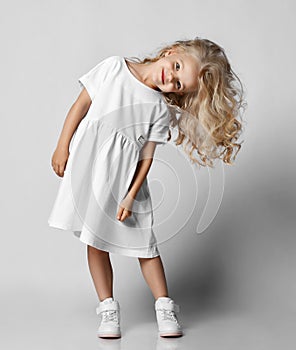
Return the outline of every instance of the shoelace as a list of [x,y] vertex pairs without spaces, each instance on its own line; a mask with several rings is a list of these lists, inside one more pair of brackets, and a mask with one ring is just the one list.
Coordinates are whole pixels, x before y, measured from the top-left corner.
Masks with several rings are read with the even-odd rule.
[[118,323],[118,316],[116,310],[107,310],[102,313],[103,315],[103,322],[113,321]]
[[179,324],[176,316],[174,311],[166,310],[162,309],[164,310],[160,310],[161,314],[163,320],[171,320],[177,323],[178,324]]

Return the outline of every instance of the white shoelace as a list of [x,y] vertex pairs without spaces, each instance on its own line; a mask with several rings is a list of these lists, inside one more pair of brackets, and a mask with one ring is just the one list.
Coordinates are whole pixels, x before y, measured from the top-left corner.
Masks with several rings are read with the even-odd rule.
[[102,313],[103,318],[103,322],[106,322],[113,321],[117,323],[118,323],[118,316],[116,310],[107,310],[103,312]]
[[161,314],[163,320],[171,320],[177,323],[178,324],[179,324],[176,316],[174,311],[164,310],[160,310]]

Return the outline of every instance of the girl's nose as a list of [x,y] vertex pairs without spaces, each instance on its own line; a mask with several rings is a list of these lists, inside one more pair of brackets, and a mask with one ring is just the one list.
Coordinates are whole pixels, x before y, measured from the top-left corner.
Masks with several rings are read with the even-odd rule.
[[169,76],[168,77],[168,82],[173,82],[174,81],[174,77],[173,72],[170,72]]

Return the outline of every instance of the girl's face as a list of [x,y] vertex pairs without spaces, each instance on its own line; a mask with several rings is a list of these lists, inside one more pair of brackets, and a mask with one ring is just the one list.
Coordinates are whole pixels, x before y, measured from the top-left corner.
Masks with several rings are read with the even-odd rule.
[[152,71],[152,76],[153,82],[156,86],[157,90],[164,92],[171,92],[181,94],[196,91],[198,88],[198,84],[197,79],[199,71],[199,67],[196,58],[189,54],[181,53],[175,51],[169,50],[165,55],[165,57],[163,57],[154,63],[154,68]]

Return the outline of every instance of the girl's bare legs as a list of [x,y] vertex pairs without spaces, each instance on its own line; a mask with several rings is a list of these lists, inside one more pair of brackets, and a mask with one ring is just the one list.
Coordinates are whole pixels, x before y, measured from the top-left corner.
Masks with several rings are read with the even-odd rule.
[[[98,296],[101,301],[108,297],[113,297],[113,271],[110,259],[109,252],[97,249],[91,246],[87,245],[87,252],[89,268],[94,284]],[[164,296],[168,296],[168,290],[163,265],[160,256],[152,258],[138,258],[144,278],[150,288],[155,299]]]
[[99,300],[101,301],[109,297],[113,297],[113,271],[110,259],[109,252],[97,249],[91,246],[87,245],[87,253],[89,268]]
[[138,258],[144,278],[150,288],[155,300],[160,297],[168,297],[168,290],[165,275],[164,268],[160,256],[152,258]]

